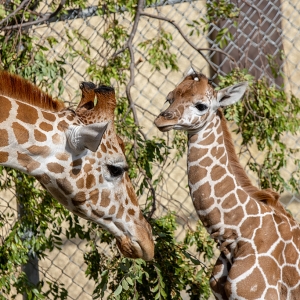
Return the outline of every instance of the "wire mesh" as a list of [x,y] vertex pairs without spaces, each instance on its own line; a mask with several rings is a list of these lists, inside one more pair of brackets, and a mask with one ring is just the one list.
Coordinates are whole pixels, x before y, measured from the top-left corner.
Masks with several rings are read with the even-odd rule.
[[[162,1],[158,6],[144,9],[148,13],[157,14],[175,22],[182,30],[183,34],[189,38],[196,48],[220,49],[214,40],[221,28],[229,28],[234,38],[222,49],[227,55],[212,50],[199,52],[189,45],[171,22],[142,17],[133,43],[136,61],[135,72],[135,84],[131,90],[140,123],[148,137],[161,136],[153,123],[154,118],[162,111],[166,96],[182,79],[185,71],[192,65],[210,77],[220,74],[224,75],[237,65],[241,68],[248,68],[256,78],[267,77],[271,84],[280,85],[284,83],[287,90],[293,92],[296,96],[300,97],[300,68],[299,64],[300,52],[300,3],[296,0],[257,1],[237,0],[231,1],[239,7],[240,11],[237,28],[230,19],[212,25],[206,34],[189,36],[191,29],[186,25],[206,16],[206,1]],[[68,39],[68,33],[75,31],[87,40],[93,57],[97,60],[99,65],[104,64],[111,53],[108,53],[103,33],[107,25],[105,17],[96,15],[97,1],[89,1],[88,8],[83,10],[74,9],[61,19],[56,19],[46,24],[34,27],[31,31],[32,35],[37,36],[40,45],[50,37],[54,37],[60,42],[49,51],[49,57],[68,57],[68,47],[85,50],[77,39]],[[86,267],[83,260],[83,255],[87,248],[84,242],[62,236],[63,243],[62,249],[49,252],[47,257],[39,262],[40,278],[44,280],[50,279],[62,283],[69,294],[68,299],[91,299],[94,286],[84,275]],[[174,211],[182,217],[178,221],[183,225],[178,232],[178,239],[183,235],[187,222],[193,223],[197,219],[188,193],[186,171],[186,158],[184,157],[175,163],[168,159],[163,175],[163,180],[157,190],[159,204],[156,217],[168,210]],[[177,57],[180,69],[177,73],[168,69],[153,70],[144,54],[137,45],[142,41],[153,38],[161,27],[172,34],[171,50]],[[88,79],[86,72],[88,62],[84,56],[75,58],[67,66],[64,81],[65,91],[62,98],[72,106],[79,100],[79,83]],[[10,222],[0,234],[3,238],[18,215],[15,197],[13,189],[1,195],[1,213],[5,215],[8,211],[12,214]],[[280,197],[283,204],[291,211],[296,219],[300,222],[300,196],[291,194],[287,191]],[[286,77],[274,80],[267,58],[268,54],[272,55]],[[132,24],[129,14],[118,15],[118,21],[130,31]],[[300,136],[290,136],[285,137],[291,147],[299,148]],[[296,167],[289,162],[283,173],[287,178]],[[52,1],[45,1],[40,11],[47,11]],[[241,140],[240,136],[234,136],[235,142],[238,150]],[[244,166],[248,158],[241,155],[241,161]],[[256,184],[256,179],[249,171],[252,180]],[[234,63],[228,55],[234,57]],[[160,172],[159,167],[154,172]],[[259,160],[260,153],[256,153]],[[123,95],[121,90],[119,97]]]

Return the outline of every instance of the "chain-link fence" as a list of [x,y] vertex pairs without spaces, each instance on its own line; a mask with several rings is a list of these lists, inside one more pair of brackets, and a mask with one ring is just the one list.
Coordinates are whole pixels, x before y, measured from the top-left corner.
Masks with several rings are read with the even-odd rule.
[[[192,65],[210,77],[215,78],[217,74],[225,74],[235,67],[246,68],[257,78],[265,77],[279,86],[284,83],[287,90],[293,92],[296,96],[300,96],[300,68],[299,64],[300,54],[300,3],[296,0],[268,1],[260,0],[236,0],[232,1],[240,10],[236,25],[232,20],[224,20],[212,24],[205,33],[190,35],[191,27],[187,25],[206,16],[207,10],[206,1],[177,1],[163,1],[154,7],[149,7],[144,10],[147,14],[159,15],[159,19],[150,18],[145,15],[141,17],[133,43],[135,55],[135,84],[131,90],[137,112],[139,123],[143,126],[148,137],[161,135],[153,124],[154,119],[162,110],[166,96],[182,79],[185,71]],[[58,56],[65,57],[69,55],[67,45],[79,49],[84,47],[75,39],[70,41],[69,32],[76,32],[87,40],[93,57],[104,64],[110,54],[103,34],[107,27],[106,17],[97,15],[98,1],[89,1],[87,8],[70,10],[67,16],[52,19],[47,23],[30,29],[33,35],[37,36],[40,44],[48,38],[54,37],[59,41],[49,52],[49,58]],[[83,256],[86,247],[84,242],[68,239],[62,235],[63,242],[62,249],[50,252],[47,257],[39,262],[40,279],[50,279],[63,284],[68,293],[68,299],[91,299],[94,286],[84,275],[85,267]],[[182,223],[182,232],[178,232],[178,237],[184,230],[184,224],[197,220],[188,192],[186,172],[186,161],[184,157],[175,163],[167,160],[162,182],[157,190],[158,207],[156,217],[166,210],[175,211],[181,217],[178,221]],[[178,58],[179,71],[172,71],[168,69],[154,70],[138,46],[140,42],[153,38],[158,32],[159,27],[172,34],[171,50]],[[84,56],[73,58],[72,63],[68,64],[64,84],[65,90],[62,98],[71,105],[79,100],[79,82],[89,79],[86,74],[88,63]],[[293,195],[286,191],[280,199],[294,215],[300,222],[300,195]],[[1,197],[1,209],[6,212],[12,212],[12,224],[17,216],[16,202],[13,192],[9,191]],[[227,43],[222,50],[216,41],[221,28],[228,28],[232,36],[232,40],[225,36]],[[129,14],[119,14],[118,21],[130,31],[133,25]],[[270,58],[286,76],[273,80]],[[299,148],[300,136],[287,136],[286,141],[294,148]],[[282,171],[287,179],[296,167],[291,163]],[[45,2],[45,6],[40,8],[42,12],[48,10],[51,1]],[[235,135],[237,150],[239,149],[240,137]],[[241,155],[241,161],[244,166],[247,160],[246,156]],[[251,177],[254,183],[257,183],[255,177]],[[258,160],[261,153],[256,153]],[[5,231],[0,234],[5,237]],[[180,27],[180,32],[176,26]]]

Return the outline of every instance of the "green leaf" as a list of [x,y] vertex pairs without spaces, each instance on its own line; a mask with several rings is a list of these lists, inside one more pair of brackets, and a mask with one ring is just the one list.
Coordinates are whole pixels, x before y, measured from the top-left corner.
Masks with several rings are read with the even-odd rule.
[[114,291],[114,295],[117,296],[120,294],[121,294],[122,290],[122,286],[120,284],[117,289]]

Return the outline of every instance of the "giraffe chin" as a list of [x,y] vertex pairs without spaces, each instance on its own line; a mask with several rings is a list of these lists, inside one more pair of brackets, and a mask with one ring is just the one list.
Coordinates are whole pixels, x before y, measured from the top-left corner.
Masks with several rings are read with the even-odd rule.
[[154,249],[143,249],[139,243],[130,239],[128,236],[125,236],[120,239],[117,239],[117,243],[118,247],[123,255],[126,257],[131,258],[141,258],[146,261],[149,261],[153,259],[154,253]]

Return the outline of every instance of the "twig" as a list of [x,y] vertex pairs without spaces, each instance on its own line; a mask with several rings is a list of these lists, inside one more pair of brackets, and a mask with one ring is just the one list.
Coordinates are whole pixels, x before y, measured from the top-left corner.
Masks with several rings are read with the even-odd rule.
[[221,50],[209,48],[197,48],[195,44],[189,40],[178,25],[172,20],[165,17],[164,17],[143,12],[139,15],[144,16],[156,19],[165,21],[173,25],[177,30],[186,42],[202,56],[215,72],[217,72],[217,70],[212,64],[205,56],[201,51],[204,50],[209,50],[219,52],[225,55],[229,58],[236,63],[236,61],[229,55],[225,52]]
[[19,11],[28,3],[26,2],[30,2],[32,0],[25,0],[18,6],[19,7],[15,10],[0,22],[0,26],[7,21]]
[[[126,48],[129,50],[130,58],[130,78],[129,82],[126,86],[126,95],[128,99],[130,106],[129,106],[132,111],[134,119],[136,125],[139,126],[139,122],[137,116],[136,110],[132,99],[130,91],[132,86],[134,85],[134,72],[135,64],[134,53],[132,43],[136,33],[138,27],[139,19],[140,21],[141,10],[144,8],[145,0],[139,0],[138,3],[136,10],[136,14],[134,19],[134,23],[129,38],[127,42],[123,48],[123,52]],[[113,56],[117,56],[120,51],[119,51]]]
[[144,111],[152,115],[152,116],[157,117],[157,114],[155,114],[151,112],[147,109],[146,109],[141,106],[137,104],[135,104],[135,106]]
[[[29,22],[25,22],[25,23],[8,26],[5,27],[0,29],[0,30],[5,31],[7,31],[19,28],[21,29],[22,28],[31,26],[45,22],[51,18],[56,16],[63,8],[64,4],[65,4],[66,0],[61,0],[60,4],[59,4],[57,9],[52,13],[46,13],[43,18],[41,18],[37,20]],[[18,8],[19,10],[23,7],[19,8],[24,2],[26,2],[23,6],[28,2],[32,1],[30,0],[24,0],[20,6]],[[16,11],[13,11],[15,12],[11,15],[14,15]]]
[[232,61],[233,61],[237,68],[238,66],[238,65],[235,59],[227,53],[225,51],[213,48],[198,48],[196,49],[200,54],[201,52],[199,51],[212,51],[220,53],[226,56]]

